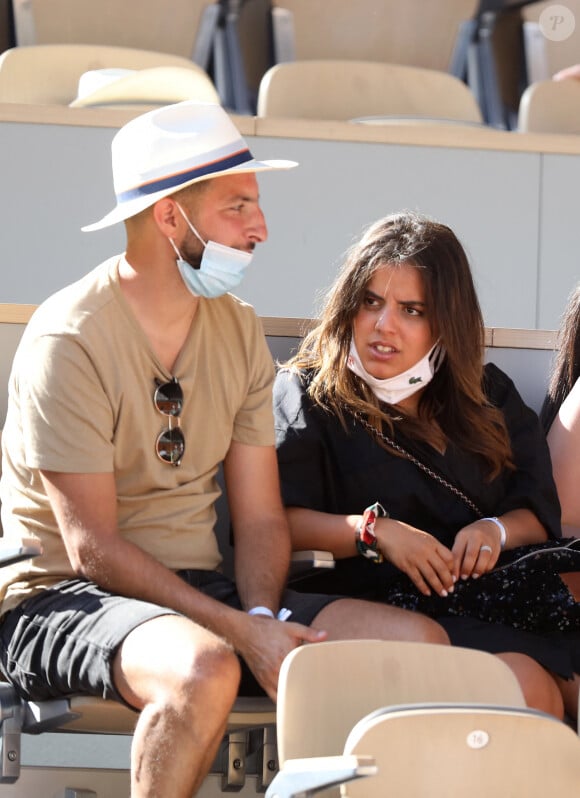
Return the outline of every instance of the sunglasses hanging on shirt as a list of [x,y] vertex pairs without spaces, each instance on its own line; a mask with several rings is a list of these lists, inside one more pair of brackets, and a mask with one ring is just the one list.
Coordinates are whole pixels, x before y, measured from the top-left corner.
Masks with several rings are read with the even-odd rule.
[[159,434],[156,441],[156,453],[161,460],[176,467],[180,465],[185,449],[185,439],[180,424],[180,416],[183,404],[183,393],[178,380],[174,377],[171,381],[163,383],[156,379],[156,387],[153,398],[156,409],[163,415],[168,418],[168,427]]

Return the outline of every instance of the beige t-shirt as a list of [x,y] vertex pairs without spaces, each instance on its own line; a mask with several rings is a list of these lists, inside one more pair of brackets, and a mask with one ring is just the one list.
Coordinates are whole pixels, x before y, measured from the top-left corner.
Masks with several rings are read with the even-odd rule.
[[[116,482],[120,533],[172,569],[190,568],[215,569],[221,560],[213,528],[215,521],[214,502],[220,493],[215,474],[233,439],[249,445],[269,446],[274,444],[271,389],[275,369],[259,322],[251,306],[231,295],[200,301],[189,335],[171,374],[163,368],[118,288],[118,256],[106,262],[78,282],[60,291],[40,306],[27,327],[16,354],[9,383],[8,412],[2,438],[3,463],[0,490],[4,534],[7,539],[39,538],[44,550],[43,556],[0,570],[0,595],[3,613],[33,592],[73,575],[60,534],[41,483],[39,469],[75,473],[114,472]],[[179,380],[185,398],[180,420],[186,446],[181,466],[174,467],[158,459],[154,448],[158,434],[168,426],[168,419],[156,410],[153,400],[156,379],[164,382],[174,376]]]

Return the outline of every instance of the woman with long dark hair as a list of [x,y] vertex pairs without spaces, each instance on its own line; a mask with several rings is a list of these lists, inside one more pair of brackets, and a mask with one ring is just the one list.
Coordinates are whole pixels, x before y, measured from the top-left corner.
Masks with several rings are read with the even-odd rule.
[[540,607],[537,585],[526,593],[510,581],[498,596],[495,584],[487,588],[498,564],[531,543],[544,548],[561,536],[559,508],[547,447],[537,416],[521,400],[511,380],[494,365],[484,365],[484,325],[467,257],[455,234],[446,226],[414,213],[399,213],[374,223],[354,246],[329,293],[318,326],[306,336],[298,352],[277,375],[274,400],[281,481],[295,548],[330,549],[336,558],[336,569],[308,580],[308,588],[381,600],[432,614],[446,628],[454,644],[490,650],[508,662],[518,676],[528,704],[562,716],[564,699],[569,713],[576,713],[578,688],[575,675],[580,668],[578,633],[535,624]]

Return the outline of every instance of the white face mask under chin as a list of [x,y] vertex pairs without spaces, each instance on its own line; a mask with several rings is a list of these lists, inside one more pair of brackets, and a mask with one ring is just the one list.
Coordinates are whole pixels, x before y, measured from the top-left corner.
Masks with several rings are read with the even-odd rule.
[[395,405],[422,389],[430,382],[443,361],[444,355],[444,348],[437,342],[415,365],[398,375],[385,379],[378,379],[369,374],[364,367],[352,338],[347,364],[348,368],[365,382],[379,400],[389,404]]
[[253,253],[240,250],[210,240],[205,243],[180,206],[177,202],[177,207],[191,230],[204,246],[200,267],[196,269],[183,259],[179,250],[171,237],[169,240],[177,256],[176,263],[185,284],[192,294],[209,298],[216,298],[236,288],[242,281],[245,271],[252,259]]

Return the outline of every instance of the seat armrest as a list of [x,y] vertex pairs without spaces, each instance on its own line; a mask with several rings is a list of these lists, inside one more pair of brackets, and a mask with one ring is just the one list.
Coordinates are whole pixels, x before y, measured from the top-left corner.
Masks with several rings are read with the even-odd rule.
[[33,539],[29,539],[24,540],[20,543],[12,542],[0,539],[0,567],[7,566],[22,560],[32,558],[38,556],[42,553],[42,549],[40,543]]
[[344,755],[336,756],[306,758],[286,761],[266,792],[266,798],[294,798],[298,796],[312,796],[317,792],[358,778],[376,775],[377,769],[374,758],[367,756]]
[[289,581],[295,581],[314,574],[318,569],[333,569],[335,566],[334,556],[331,552],[319,550],[301,550],[292,553],[290,568]]

